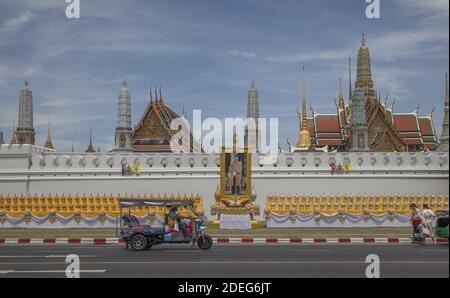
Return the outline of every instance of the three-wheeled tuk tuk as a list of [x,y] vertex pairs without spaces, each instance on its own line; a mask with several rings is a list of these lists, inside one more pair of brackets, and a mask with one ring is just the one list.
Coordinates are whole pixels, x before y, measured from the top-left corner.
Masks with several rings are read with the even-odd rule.
[[[210,249],[213,243],[212,238],[204,233],[205,228],[204,223],[204,218],[198,217],[175,219],[176,222],[184,221],[185,229],[185,236],[182,231],[168,225],[169,216],[168,211],[173,208],[186,207],[190,209],[195,215],[194,200],[138,199],[120,199],[120,236],[125,240],[127,250],[130,246],[134,251],[141,251],[149,249],[154,245],[166,243],[185,244],[193,243],[192,245],[197,244],[200,249],[205,250]],[[147,225],[139,222],[138,218],[131,213],[131,208],[142,207],[146,206],[157,207],[164,207],[165,211],[163,222],[158,225]],[[128,213],[123,213],[123,208],[128,208]]]
[[449,238],[449,210],[447,209],[441,209],[436,212],[436,226],[435,231],[436,237],[441,238]]

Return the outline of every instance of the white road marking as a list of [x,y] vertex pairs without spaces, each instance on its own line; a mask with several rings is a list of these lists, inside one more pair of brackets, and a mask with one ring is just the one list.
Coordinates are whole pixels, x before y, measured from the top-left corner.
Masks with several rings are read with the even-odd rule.
[[[47,256],[41,255],[25,255],[15,256],[10,255],[6,256],[0,256],[0,259],[11,258],[65,258],[68,256],[66,255],[45,255]],[[92,255],[81,255],[78,257],[89,258],[99,257],[100,256]]]
[[[46,273],[66,273],[66,271],[64,270],[40,270],[32,271],[34,270],[26,271],[7,270],[1,271],[0,269],[0,274],[9,274],[13,273],[13,274],[17,273],[22,274],[27,274]],[[73,271],[71,272],[84,273],[104,273],[107,271],[103,269],[101,270],[79,270]]]
[[294,252],[331,252],[331,250],[294,250]]

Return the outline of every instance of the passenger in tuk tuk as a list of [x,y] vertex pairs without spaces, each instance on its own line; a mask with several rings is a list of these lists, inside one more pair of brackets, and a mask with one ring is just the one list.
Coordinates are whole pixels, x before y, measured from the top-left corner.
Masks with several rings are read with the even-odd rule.
[[182,232],[184,238],[186,239],[187,237],[187,227],[185,223],[182,219],[189,218],[178,212],[178,208],[176,207],[172,207],[169,212],[167,216],[167,223],[169,227],[169,228],[174,229],[175,225],[175,221]]

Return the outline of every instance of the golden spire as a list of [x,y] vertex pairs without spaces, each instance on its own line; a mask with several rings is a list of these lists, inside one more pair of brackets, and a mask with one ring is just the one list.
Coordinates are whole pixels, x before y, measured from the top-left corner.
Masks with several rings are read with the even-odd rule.
[[343,94],[342,79],[338,80],[340,81],[339,94],[339,108],[345,110],[345,103]]
[[51,133],[50,117],[48,117],[48,132],[47,139],[44,145],[44,147],[50,149],[54,149],[52,142]]
[[307,114],[306,93],[305,79],[304,70],[304,66],[302,69],[301,87],[302,85],[302,106],[301,121],[298,147],[302,149],[309,149],[311,146],[311,142],[310,135],[308,127]]
[[92,127],[90,127],[90,142],[88,146],[88,147],[85,152],[88,153],[94,153],[96,152],[92,144]]
[[304,130],[308,128],[307,117],[307,113],[306,94],[306,90],[304,72],[304,66],[302,69],[302,115],[301,129]]

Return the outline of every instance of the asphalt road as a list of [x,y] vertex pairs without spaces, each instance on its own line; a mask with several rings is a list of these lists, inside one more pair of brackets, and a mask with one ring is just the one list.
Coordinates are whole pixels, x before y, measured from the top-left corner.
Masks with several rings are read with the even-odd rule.
[[114,245],[110,246],[0,246],[0,278],[25,277],[65,277],[66,255],[77,254],[80,258],[80,276],[87,278],[122,277],[231,278],[317,277],[322,278],[364,277],[367,265],[366,258],[369,254],[377,254],[381,259],[380,271],[381,277],[412,277],[416,278],[427,277],[449,277],[449,245],[428,246],[398,245],[260,245],[216,245],[209,251],[201,251],[188,245],[163,245],[155,247],[151,251],[139,252],[127,250],[122,246]]

